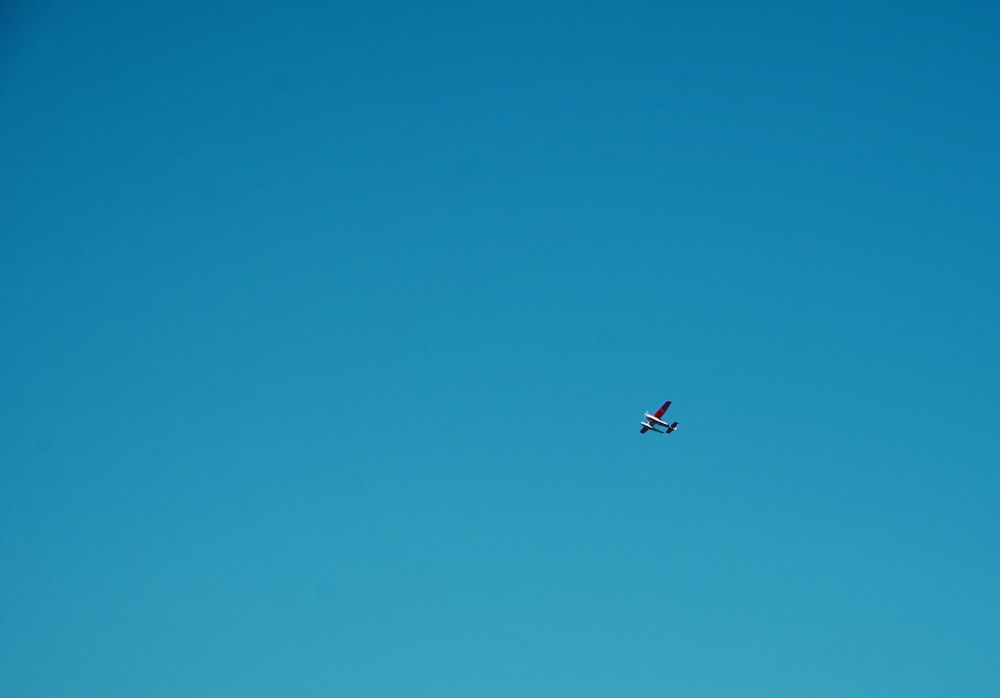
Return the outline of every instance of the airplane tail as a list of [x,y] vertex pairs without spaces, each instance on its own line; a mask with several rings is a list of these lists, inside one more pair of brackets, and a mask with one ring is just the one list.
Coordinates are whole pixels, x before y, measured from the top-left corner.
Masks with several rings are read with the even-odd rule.
[[667,433],[670,433],[674,431],[678,428],[679,423],[676,421],[669,425],[667,429]]

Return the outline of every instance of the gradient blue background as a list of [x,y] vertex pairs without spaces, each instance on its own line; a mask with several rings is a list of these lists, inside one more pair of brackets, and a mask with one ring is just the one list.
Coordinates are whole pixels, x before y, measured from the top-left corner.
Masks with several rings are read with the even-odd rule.
[[[23,697],[74,696],[991,696],[1000,695],[1000,408],[1000,13],[992,3],[563,3],[77,3],[22,0],[0,8],[0,694]],[[639,418],[667,398],[682,429],[670,437],[637,434]]]

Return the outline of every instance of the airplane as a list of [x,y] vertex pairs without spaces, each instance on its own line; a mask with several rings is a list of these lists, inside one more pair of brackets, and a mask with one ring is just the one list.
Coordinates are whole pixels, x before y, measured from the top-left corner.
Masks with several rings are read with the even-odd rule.
[[[642,427],[639,433],[645,433],[650,430],[660,433],[670,433],[674,431],[678,428],[678,422],[669,423],[660,419],[671,405],[671,401],[667,400],[654,414],[646,413],[644,414],[645,421],[641,422]],[[656,427],[658,426],[664,427],[665,431]]]

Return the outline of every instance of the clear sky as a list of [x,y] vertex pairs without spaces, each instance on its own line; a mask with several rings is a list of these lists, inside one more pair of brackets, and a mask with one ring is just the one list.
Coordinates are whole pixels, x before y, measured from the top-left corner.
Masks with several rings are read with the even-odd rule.
[[[1000,696],[1000,272],[1000,12],[994,3],[514,3],[22,2],[0,4],[0,694],[24,698],[221,696],[522,697],[657,696]],[[638,435],[641,414],[671,398],[679,432]]]

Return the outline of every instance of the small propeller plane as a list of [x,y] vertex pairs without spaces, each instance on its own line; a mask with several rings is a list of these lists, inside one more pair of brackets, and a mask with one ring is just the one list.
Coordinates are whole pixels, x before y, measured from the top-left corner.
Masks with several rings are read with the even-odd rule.
[[[642,427],[639,433],[645,433],[650,430],[660,433],[670,433],[674,431],[678,428],[678,422],[669,423],[660,419],[671,405],[671,401],[667,400],[655,413],[650,414],[649,412],[645,413],[643,422],[641,422]],[[665,429],[660,429],[656,427],[662,427]]]

